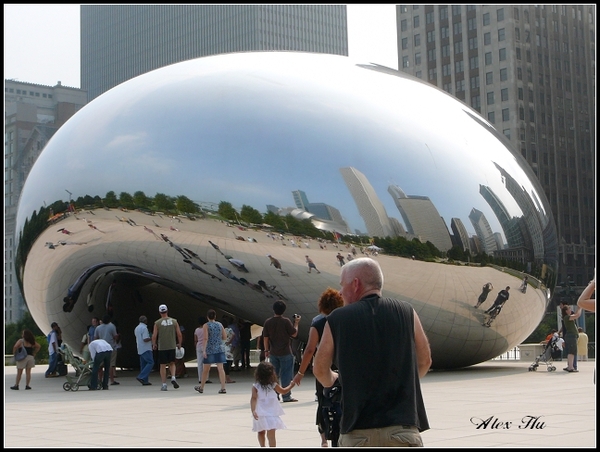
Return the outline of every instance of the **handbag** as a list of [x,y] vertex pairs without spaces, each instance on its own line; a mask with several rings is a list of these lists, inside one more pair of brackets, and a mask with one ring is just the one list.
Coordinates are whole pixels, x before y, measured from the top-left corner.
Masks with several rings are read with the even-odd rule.
[[16,353],[14,354],[14,358],[15,362],[17,362],[23,360],[27,357],[27,352],[23,344],[23,342],[20,347],[21,348],[18,348]]

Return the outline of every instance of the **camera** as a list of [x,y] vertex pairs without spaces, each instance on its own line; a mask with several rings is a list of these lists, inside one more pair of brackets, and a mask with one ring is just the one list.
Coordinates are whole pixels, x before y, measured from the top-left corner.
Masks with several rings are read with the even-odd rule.
[[297,314],[293,314],[293,318],[296,319],[302,318],[301,317],[301,316]]

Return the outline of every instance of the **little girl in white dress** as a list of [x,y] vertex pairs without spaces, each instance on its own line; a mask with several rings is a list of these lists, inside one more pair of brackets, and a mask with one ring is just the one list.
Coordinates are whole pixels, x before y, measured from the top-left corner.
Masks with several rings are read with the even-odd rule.
[[277,376],[274,368],[272,364],[268,362],[261,362],[257,367],[255,373],[255,382],[252,387],[251,410],[253,417],[253,424],[252,431],[257,432],[259,445],[265,447],[265,438],[267,438],[270,447],[276,447],[276,440],[275,433],[277,429],[286,429],[286,426],[280,417],[284,412],[277,397],[277,393],[282,394],[288,393],[295,385],[293,381],[285,388],[279,385]]

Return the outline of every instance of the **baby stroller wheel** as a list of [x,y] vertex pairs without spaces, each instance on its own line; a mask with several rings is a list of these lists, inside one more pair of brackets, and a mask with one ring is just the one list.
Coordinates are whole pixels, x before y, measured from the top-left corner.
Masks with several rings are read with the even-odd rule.
[[528,369],[529,372],[533,371],[533,368],[530,366]]
[[66,391],[70,391],[71,389],[71,384],[69,382],[65,382],[63,385],[63,389]]
[[552,366],[550,369],[550,371],[556,371],[556,367]]
[[72,385],[71,390],[72,391],[78,391],[79,387],[79,385],[75,383],[75,384]]

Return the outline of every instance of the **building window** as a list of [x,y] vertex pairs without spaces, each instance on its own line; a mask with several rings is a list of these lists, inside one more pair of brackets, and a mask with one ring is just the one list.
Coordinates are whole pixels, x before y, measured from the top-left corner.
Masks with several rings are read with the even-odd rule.
[[471,106],[478,111],[480,111],[481,110],[480,97],[479,95],[476,95],[471,98]]
[[415,54],[415,65],[420,65],[421,63],[421,54],[422,53],[418,52],[416,53]]
[[463,45],[462,41],[459,41],[454,43],[454,53],[455,55],[460,54],[463,52]]
[[452,5],[452,15],[455,16],[460,15],[461,13],[461,6],[459,5]]
[[430,24],[434,22],[434,15],[433,11],[426,13],[426,24]]
[[486,85],[489,85],[493,83],[493,72],[487,72],[486,75]]
[[503,133],[510,141],[511,137],[511,134],[510,129],[505,129],[504,128]]
[[490,45],[491,43],[491,34],[490,32],[486,32],[485,34],[484,32],[484,45]]
[[476,89],[480,87],[480,85],[479,76],[475,76],[470,78],[470,85],[471,89]]
[[464,71],[464,61],[459,61],[455,62],[455,73],[459,73]]
[[435,31],[432,30],[427,32],[427,42],[435,42]]
[[402,20],[401,21],[401,31],[406,31],[407,29],[407,21],[408,20],[404,19]]
[[434,48],[429,50],[428,51],[428,61],[436,61],[436,49]]
[[449,27],[445,27],[445,26],[440,28],[440,35],[442,39],[448,38],[449,36]]
[[520,41],[520,30],[517,26],[515,29],[515,39],[516,41]]
[[467,20],[468,24],[468,29],[469,31],[478,29],[477,28],[476,18],[471,18]]
[[413,21],[413,26],[414,28],[418,28],[420,26],[420,22],[418,14],[417,16],[414,16]]
[[465,81],[463,80],[458,80],[460,81],[456,81],[456,92],[464,92],[465,88]]
[[499,61],[505,61],[506,59],[506,48],[503,48],[499,49]]
[[503,122],[509,121],[509,109],[507,108],[502,110],[502,118]]
[[521,49],[522,48],[518,47],[516,49],[516,58],[517,60],[521,60]]
[[443,76],[450,76],[451,74],[450,64],[445,64],[443,65],[442,66],[442,70]]
[[444,83],[443,87],[444,91],[449,92],[447,93],[452,94],[452,84],[450,83]]
[[475,36],[475,38],[470,38],[469,41],[469,48],[470,50],[477,49],[478,47],[478,40]]
[[405,68],[409,67],[409,57],[407,56],[403,56],[402,59],[402,67]]
[[441,53],[442,57],[449,57],[450,55],[450,45],[448,44],[441,46]]
[[483,25],[485,26],[490,25],[490,14],[488,13],[484,13],[483,16]]
[[517,78],[518,80],[522,80],[522,69],[523,68],[519,67],[517,69]]
[[488,92],[487,95],[487,105],[491,105],[494,104],[494,92]]
[[416,73],[415,71],[415,76],[418,78],[422,78],[422,73],[421,71],[417,71]]
[[437,80],[437,73],[436,68],[430,68],[428,71],[428,77],[430,81],[433,80]]
[[440,20],[441,19],[448,19],[448,7],[446,6],[440,6],[439,11]]
[[417,47],[415,46],[420,46],[420,34],[415,34],[414,37],[414,46]]
[[508,101],[509,99],[508,89],[507,88],[503,88],[502,90],[501,88],[501,101]]
[[479,66],[478,61],[478,57],[476,56],[470,58],[470,69],[477,69]]
[[408,47],[408,38],[402,38],[401,44],[402,50],[406,50]]
[[497,21],[499,22],[504,20],[504,10],[503,8],[499,8],[497,11]]
[[491,65],[492,63],[492,53],[490,52],[486,52],[485,55],[485,65]]
[[488,121],[493,124],[495,123],[495,112],[491,111],[493,112],[488,112]]
[[503,27],[502,29],[498,29],[498,41],[500,42],[505,40],[505,30]]
[[458,22],[453,24],[453,34],[456,35],[461,34],[462,32],[462,23],[460,22]]

